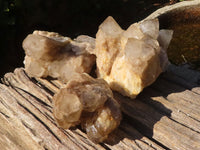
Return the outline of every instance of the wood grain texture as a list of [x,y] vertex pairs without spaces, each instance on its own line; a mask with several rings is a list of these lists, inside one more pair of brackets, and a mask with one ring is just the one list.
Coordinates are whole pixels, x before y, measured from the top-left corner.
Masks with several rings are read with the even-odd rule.
[[50,150],[75,149],[112,149],[116,150],[123,149],[154,150],[173,149],[177,150],[190,149],[200,149],[200,86],[198,82],[190,81],[184,78],[184,74],[177,74],[170,71],[162,74],[154,84],[147,88],[134,100],[124,97],[118,93],[114,93],[115,97],[120,102],[123,115],[123,119],[118,129],[111,135],[109,140],[104,143],[98,144],[92,143],[87,137],[84,131],[83,131],[78,127],[67,130],[62,129],[57,126],[52,115],[52,96],[63,86],[61,82],[57,80],[36,78],[29,78],[25,73],[23,68],[18,68],[12,73],[7,73],[2,80],[2,84],[0,84],[0,143],[1,149],[9,150],[24,149],[35,150],[46,149]]

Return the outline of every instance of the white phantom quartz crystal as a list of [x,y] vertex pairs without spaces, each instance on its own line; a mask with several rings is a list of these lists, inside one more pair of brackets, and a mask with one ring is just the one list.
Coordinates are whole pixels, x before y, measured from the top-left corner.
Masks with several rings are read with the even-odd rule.
[[147,86],[153,83],[162,71],[166,69],[168,62],[166,51],[172,37],[173,31],[171,30],[159,30],[159,23],[158,19],[147,20],[137,23],[132,24],[127,30],[123,30],[112,17],[108,17],[99,27],[99,29],[96,35],[96,49],[91,53],[96,54],[97,72],[98,77],[102,78],[107,81],[111,88],[112,89],[119,92],[124,95],[129,97],[134,98]]
[[77,73],[84,73],[82,72],[90,73],[92,67],[95,63],[95,56],[88,53],[88,51],[93,51],[95,43],[95,39],[84,35],[77,37],[77,40],[73,40],[67,37],[62,36],[57,33],[53,32],[41,31],[34,31],[33,34],[28,35],[23,42],[23,47],[25,51],[26,56],[24,62],[25,66],[25,70],[30,77],[45,77],[49,76],[60,79],[61,81],[66,82]]

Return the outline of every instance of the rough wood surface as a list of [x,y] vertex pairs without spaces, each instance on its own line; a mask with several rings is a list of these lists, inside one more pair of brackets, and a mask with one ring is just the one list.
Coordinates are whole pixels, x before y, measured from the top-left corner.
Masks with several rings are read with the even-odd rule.
[[7,73],[2,80],[2,84],[0,84],[0,149],[7,150],[14,150],[18,149],[31,150],[50,149],[48,150],[77,149],[115,149],[117,150],[122,149],[151,150],[156,149],[160,150],[164,149],[191,150],[200,149],[200,85],[197,83],[200,78],[200,73],[194,72],[195,80],[189,80],[185,73],[193,71],[185,69],[178,72],[172,65],[168,72],[162,74],[154,84],[144,90],[135,100],[131,100],[116,93],[115,94],[116,99],[120,102],[123,113],[123,119],[120,126],[113,134],[111,140],[100,144],[95,144],[90,141],[85,134],[79,127],[65,131],[57,126],[52,116],[52,97],[59,89],[62,85],[59,81],[55,80],[39,79],[29,78],[24,71],[23,68],[18,68],[12,73]]

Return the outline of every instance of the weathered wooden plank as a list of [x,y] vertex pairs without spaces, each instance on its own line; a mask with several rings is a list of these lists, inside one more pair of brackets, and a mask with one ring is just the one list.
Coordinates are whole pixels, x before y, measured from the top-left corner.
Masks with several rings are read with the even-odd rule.
[[[199,140],[200,142],[199,129],[199,123],[198,119],[200,114],[198,108],[200,95],[194,93],[183,88],[181,89],[176,87],[172,83],[167,86],[161,82],[163,79],[161,78],[153,85],[145,90],[138,98],[138,100],[132,101],[125,100],[122,103],[123,111],[129,116],[149,129],[153,129],[153,133],[152,137],[166,146],[173,149],[199,149],[200,147]],[[165,99],[161,95],[168,97],[174,94],[173,91],[178,91],[180,92],[177,92],[174,100]],[[141,101],[144,101],[151,105],[147,106]],[[151,136],[151,133],[148,132],[149,130],[146,132],[147,136]],[[180,97],[185,98],[181,104]],[[159,92],[155,93],[155,86]],[[163,110],[166,116],[162,116]],[[123,100],[123,97],[118,99]],[[157,110],[158,106],[160,108]],[[157,105],[157,108],[154,106]]]
[[165,72],[167,73],[162,74],[162,78],[168,81],[176,84],[187,89],[189,89],[193,92],[198,93],[196,94],[200,94],[199,83],[200,85],[200,71],[199,74],[199,80],[191,81],[193,80],[187,80],[183,78],[180,76],[178,76],[170,72]]
[[[169,148],[174,149],[199,149],[200,147],[199,143],[200,139],[200,135],[196,132],[187,127],[184,126],[179,123],[172,120],[166,116],[163,116],[151,108],[149,108],[142,103],[138,102],[139,103],[130,103],[124,102],[122,108],[123,106],[123,111],[129,116],[139,122],[139,125],[135,127],[141,131],[141,132],[145,132],[144,135],[151,137],[164,145]],[[144,108],[143,112],[139,109]],[[142,129],[138,128],[142,127]]]
[[[23,106],[18,102],[16,98],[11,95],[10,94],[8,88],[2,85],[1,86],[0,95],[1,99],[1,103],[5,106],[6,112],[7,118],[4,118],[4,122],[2,123],[1,121],[2,129],[1,131],[6,131],[7,129],[7,133],[11,135],[8,137],[10,141],[15,142],[16,146],[20,145],[23,149],[37,149],[35,148],[41,149],[45,149],[45,147],[49,147],[48,143],[51,141],[55,144],[52,147],[56,149],[62,145],[53,135],[49,134],[48,129],[43,126],[42,122],[41,122],[37,119]],[[39,133],[42,132],[42,134]],[[2,119],[2,114],[1,117]],[[5,123],[7,124],[2,124]],[[30,144],[30,148],[29,147]]]
[[[23,107],[27,112],[34,116],[36,121],[32,120],[31,122],[25,118],[21,118],[21,121],[25,127],[28,127],[30,131],[34,131],[35,135],[34,139],[41,139],[46,137],[48,135],[41,135],[44,137],[40,137],[36,127],[31,125],[31,123],[39,121],[43,126],[49,130],[49,134],[56,138],[58,141],[48,140],[53,143],[57,143],[60,147],[51,147],[44,142],[47,149],[59,149],[63,147],[65,148],[80,149],[104,149],[104,147],[115,149],[122,147],[129,149],[134,147],[138,147],[134,141],[128,140],[128,146],[127,143],[127,139],[120,141],[119,139],[117,144],[111,146],[111,145],[107,144],[102,147],[101,145],[97,145],[88,140],[86,134],[79,130],[80,129],[74,130],[63,130],[58,128],[55,124],[55,122],[52,116],[51,105],[51,100],[52,96],[50,93],[58,91],[58,88],[46,80],[42,79],[37,81],[29,79],[24,72],[23,69],[16,69],[14,73],[10,73],[5,75],[3,82],[10,87],[5,86],[6,92],[11,97],[15,97],[14,101],[20,106],[18,107]],[[151,148],[151,146],[145,143],[141,143],[139,142],[141,146]],[[151,140],[151,144],[159,150],[159,146],[152,141]],[[124,137],[130,136],[120,130],[117,132],[123,133]],[[14,111],[21,111],[17,108],[12,107],[11,110],[14,109]],[[4,97],[6,102],[7,94]],[[42,94],[38,95],[38,94],[42,90]],[[62,86],[58,81],[59,86]],[[42,129],[39,130],[42,131]]]
[[152,86],[154,90],[156,90],[162,95],[169,101],[174,105],[177,106],[177,110],[178,110],[199,121],[200,121],[200,108],[199,110],[200,104],[200,95],[192,91],[182,87],[173,83],[168,82],[162,79],[160,79],[158,80],[159,84],[155,84]]
[[[1,137],[0,144],[7,149],[11,149],[15,146],[15,149],[118,149],[139,149],[143,150],[148,149],[164,149],[168,148],[173,149],[200,149],[200,117],[198,108],[200,104],[200,96],[198,92],[200,89],[197,83],[191,82],[186,82],[184,78],[174,75],[168,72],[160,77],[157,82],[143,91],[136,100],[130,100],[115,92],[115,96],[121,104],[124,118],[119,128],[113,134],[111,140],[107,141],[107,143],[95,144],[91,142],[83,131],[78,128],[69,130],[65,130],[58,128],[52,116],[52,97],[54,93],[56,93],[63,84],[57,80],[35,79],[31,79],[27,76],[22,68],[20,68],[11,73],[6,74],[2,81],[5,85],[0,84],[0,122],[2,123],[0,126]],[[12,146],[7,146],[8,142]]]
[[[149,88],[143,92],[145,93],[139,98],[143,101],[148,104],[152,106],[157,110],[158,110],[163,113],[171,119],[175,121],[180,123],[181,124],[186,126],[199,133],[200,133],[200,129],[199,122],[197,119],[193,118],[184,111],[180,105],[176,104],[176,105],[168,100],[161,96],[155,96],[150,98],[153,100],[149,100],[149,98],[145,95],[158,95],[159,93],[154,90],[153,90],[150,88]],[[163,105],[160,105],[161,104]]]
[[[171,97],[169,96],[174,97],[176,97],[181,99],[184,100],[180,102],[180,101],[175,100],[173,101],[179,103],[177,102],[183,103],[183,101],[187,102],[191,102],[189,103],[196,105],[200,105],[200,96],[199,94],[181,86],[169,81],[165,80],[161,78],[158,80],[159,84],[155,84],[151,87],[154,88],[159,91],[164,95],[162,96]],[[173,99],[174,98],[170,99],[173,100]],[[195,88],[198,89],[200,88]]]

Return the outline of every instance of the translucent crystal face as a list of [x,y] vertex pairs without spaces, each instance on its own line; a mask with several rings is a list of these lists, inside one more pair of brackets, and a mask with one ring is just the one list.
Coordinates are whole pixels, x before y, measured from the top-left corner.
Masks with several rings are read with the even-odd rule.
[[80,116],[82,111],[82,105],[80,101],[79,100],[78,96],[74,94],[72,94],[62,89],[61,89],[60,93],[62,94],[56,95],[58,96],[53,99],[56,99],[56,104],[54,105],[58,106],[54,109],[58,109],[53,112],[55,112],[54,114],[56,117],[57,118],[61,120],[65,120],[67,122],[71,123],[79,121]]
[[117,102],[113,97],[112,91],[110,89],[108,85],[104,80],[100,79],[95,79],[86,74],[80,74],[71,79],[66,86],[59,91],[53,98],[53,113],[58,125],[66,129],[77,124],[81,124],[82,128],[86,131],[88,136],[93,142],[97,143],[101,142],[106,139],[109,134],[115,129],[117,128],[120,123],[121,119],[121,112],[119,108],[119,104]]
[[[117,91],[126,96],[133,98],[141,92],[143,88],[153,83],[161,72],[167,68],[168,60],[166,51],[172,37],[172,30],[159,30],[159,24],[158,19],[147,20],[137,23],[132,24],[127,30],[123,30],[112,17],[108,17],[100,26],[95,39],[84,35],[78,37],[74,40],[60,35],[54,32],[38,31],[34,31],[33,34],[28,35],[23,42],[23,47],[26,54],[24,62],[26,71],[30,77],[45,77],[49,76],[59,79],[67,84],[53,97],[53,115],[58,125],[66,129],[80,124],[82,128],[86,131],[88,136],[93,142],[98,143],[103,141],[107,138],[109,134],[119,126],[121,119],[121,113],[118,102],[113,98],[113,94],[110,88]],[[95,63],[95,59],[97,66],[97,73],[98,79],[94,79],[85,73],[90,73],[92,67]]]
[[106,80],[109,84],[112,89],[117,91],[121,93],[126,96],[129,96],[133,98],[141,92],[143,88],[149,85],[155,81],[158,76],[166,67],[168,60],[166,50],[170,41],[172,37],[172,31],[166,30],[159,32],[159,24],[158,19],[147,20],[137,23],[132,24],[126,31],[122,30],[112,17],[108,17],[99,27],[99,29],[96,35],[96,45],[95,54],[97,58],[97,72],[98,76]]
[[130,38],[141,39],[144,35],[140,27],[137,23],[133,23],[135,24],[130,25],[128,29],[127,30],[123,32],[123,36],[126,38]]
[[25,51],[26,55],[25,62],[24,60],[25,65],[25,69],[29,76],[34,77],[45,77],[50,76],[54,78],[58,78],[64,82],[66,82],[75,74],[84,72],[89,73],[91,69],[95,62],[95,57],[87,52],[88,51],[92,52],[94,48],[94,44],[95,40],[93,38],[85,36],[81,36],[78,41],[74,41],[67,37],[64,37],[55,32],[39,31],[34,31],[33,34],[28,35],[23,42],[23,47]]
[[116,35],[121,34],[123,30],[121,28],[118,24],[113,18],[109,16],[99,27],[99,29],[103,30],[101,31],[107,34],[112,36]]
[[153,39],[157,39],[159,34],[159,23],[158,19],[152,19],[150,20],[145,20],[139,23],[140,28],[144,34],[151,36]]

